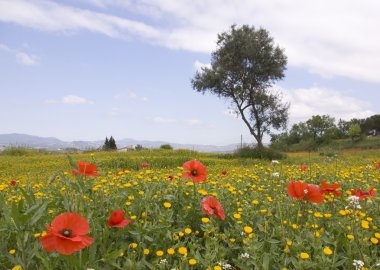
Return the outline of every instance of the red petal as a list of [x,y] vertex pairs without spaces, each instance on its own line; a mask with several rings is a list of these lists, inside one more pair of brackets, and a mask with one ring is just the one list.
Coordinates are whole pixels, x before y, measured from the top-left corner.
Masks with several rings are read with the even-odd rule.
[[305,184],[301,182],[295,181],[291,181],[288,185],[288,195],[299,200],[303,199],[305,195],[304,191],[307,189],[307,184]]
[[317,186],[313,185],[308,185],[308,189],[307,187],[308,192],[305,197],[305,199],[311,202],[315,203],[319,203],[323,202],[324,198],[324,197]]
[[89,237],[83,236],[81,237],[83,241],[73,241],[66,239],[57,238],[56,249],[60,254],[68,255],[72,254],[72,253],[80,250],[87,246],[91,245],[93,241],[93,239]]
[[55,232],[59,232],[63,230],[64,229],[68,229],[72,230],[72,234],[75,236],[76,235],[84,235],[88,233],[89,231],[89,224],[85,218],[80,215],[76,213],[65,213],[58,215],[52,222],[52,226]]
[[119,223],[112,226],[114,227],[122,228],[130,224],[131,222],[131,220],[124,220]]
[[56,250],[56,236],[54,234],[50,233],[49,233],[39,239],[43,247],[47,252],[51,252],[55,250]]

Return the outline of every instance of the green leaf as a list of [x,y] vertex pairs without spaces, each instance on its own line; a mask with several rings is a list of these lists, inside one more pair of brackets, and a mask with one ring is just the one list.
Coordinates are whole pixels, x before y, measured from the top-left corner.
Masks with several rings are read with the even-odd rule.
[[47,207],[48,203],[49,202],[45,202],[41,205],[40,205],[39,209],[35,211],[35,212],[31,218],[30,217],[29,223],[30,225],[34,225],[46,212]]
[[267,239],[266,241],[272,244],[277,244],[281,242],[282,241],[280,241],[276,239]]
[[344,258],[340,260],[333,264],[335,265],[332,266],[337,267],[344,265],[347,260],[347,258]]
[[150,242],[153,242],[155,240],[153,238],[147,235],[145,235],[144,238],[145,239]]
[[78,169],[77,165],[73,160],[70,155],[67,155],[67,157],[69,161],[71,168],[75,170],[76,171],[78,171]]

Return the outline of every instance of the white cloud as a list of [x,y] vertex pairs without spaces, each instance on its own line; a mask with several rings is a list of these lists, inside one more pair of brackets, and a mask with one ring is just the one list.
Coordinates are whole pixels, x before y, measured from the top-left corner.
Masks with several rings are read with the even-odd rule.
[[93,104],[94,102],[78,96],[73,95],[70,95],[63,97],[61,101],[64,104],[74,105],[85,104]]
[[[247,0],[237,1],[227,0],[222,2],[214,0],[193,1],[189,0],[168,1],[164,0],[127,1],[115,0],[88,0],[99,12],[63,5],[50,1],[27,1],[23,0],[15,1],[0,0],[0,21],[15,23],[41,30],[65,33],[75,33],[81,30],[85,30],[106,35],[110,37],[123,39],[138,38],[148,43],[157,44],[170,48],[209,53],[216,49],[217,34],[227,30],[231,24],[248,24],[268,29],[276,42],[284,48],[290,66],[300,67],[325,76],[342,76],[366,81],[379,82],[378,70],[380,70],[380,35],[376,35],[380,21],[378,14],[380,2],[371,0],[356,1],[352,0],[321,1],[273,0],[269,1]],[[125,9],[138,15],[139,21],[113,15],[108,7]],[[143,22],[152,21],[152,25]]]
[[124,92],[122,93],[118,93],[113,96],[115,99],[119,100],[121,99],[133,101],[138,101],[147,102],[148,100],[148,98],[144,96],[141,96],[137,94],[134,92],[130,92],[126,93]]
[[189,119],[185,121],[185,123],[191,126],[194,126],[202,124],[201,120],[197,119],[193,118],[195,119]]
[[160,124],[169,124],[177,122],[177,120],[173,118],[166,118],[157,116],[158,117],[155,117],[151,120],[155,123]]
[[315,87],[306,89],[282,90],[284,94],[284,100],[290,102],[289,117],[291,123],[302,121],[304,121],[310,118],[314,115],[329,115],[333,117],[337,120],[341,119],[348,120],[355,118],[364,118],[375,114],[371,107],[370,103],[339,92],[335,90]]
[[200,61],[196,60],[193,65],[195,70],[199,72],[202,72],[202,68],[211,68],[211,64],[209,63],[206,64],[201,62]]
[[155,38],[160,34],[157,30],[143,23],[126,19],[120,17],[78,8],[58,4],[51,1],[24,1],[26,0],[12,1],[0,0],[0,21],[15,23],[41,30],[68,33],[74,33],[80,30],[87,30],[93,32],[100,33],[115,38],[126,38],[131,34],[138,37]]
[[1,44],[0,42],[0,50],[7,52],[12,52],[12,51],[9,47],[4,44]]
[[54,104],[58,103],[58,101],[54,99],[48,99],[43,102],[46,104]]
[[26,52],[15,50],[17,49],[13,49],[4,44],[1,44],[0,42],[0,50],[13,55],[16,59],[17,63],[28,66],[35,65],[38,63],[38,57],[34,55],[26,53]]
[[238,118],[239,116],[239,114],[233,109],[228,109],[224,111],[223,112],[224,115],[229,117]]
[[37,58],[35,56],[31,55],[29,55],[23,52],[18,52],[20,53],[16,53],[16,58],[18,63],[25,65],[35,65],[37,62]]
[[112,108],[110,112],[107,114],[113,117],[119,116],[121,114],[122,110],[119,108],[116,107]]

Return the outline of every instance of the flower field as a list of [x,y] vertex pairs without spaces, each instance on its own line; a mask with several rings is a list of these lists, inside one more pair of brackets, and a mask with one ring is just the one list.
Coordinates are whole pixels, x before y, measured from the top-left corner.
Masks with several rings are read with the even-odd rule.
[[119,153],[102,152],[74,154],[70,157],[60,154],[33,154],[21,156],[0,156],[0,269],[170,269],[356,269],[380,269],[380,150],[365,154],[345,153],[332,157],[303,154],[295,154],[282,161],[246,160],[182,150],[146,150],[137,152]]

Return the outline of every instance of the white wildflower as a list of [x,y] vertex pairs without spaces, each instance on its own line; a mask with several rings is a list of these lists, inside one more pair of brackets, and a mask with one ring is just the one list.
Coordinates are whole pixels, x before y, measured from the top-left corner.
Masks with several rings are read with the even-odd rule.
[[167,262],[167,260],[165,259],[161,259],[159,262],[159,264],[166,264]]
[[348,205],[344,208],[347,209],[358,209],[360,210],[362,208],[359,201],[360,201],[360,198],[357,196],[349,196],[348,199]]
[[353,263],[354,268],[355,266],[355,270],[361,270],[362,267],[364,267],[364,262],[360,260],[354,260]]
[[251,256],[247,253],[244,253],[239,256],[244,259],[247,259]]

